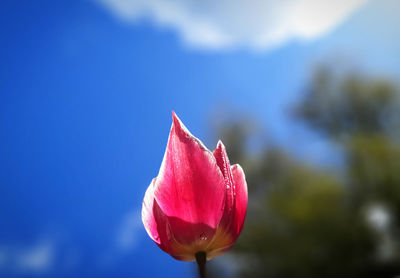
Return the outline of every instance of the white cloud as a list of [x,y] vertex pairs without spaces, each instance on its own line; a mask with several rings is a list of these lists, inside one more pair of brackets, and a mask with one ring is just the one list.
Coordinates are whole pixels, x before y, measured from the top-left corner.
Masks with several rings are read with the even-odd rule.
[[54,256],[54,248],[53,244],[49,240],[45,240],[40,242],[34,246],[24,249],[18,251],[15,260],[16,267],[21,271],[32,272],[42,272],[46,271],[50,269],[52,265]]
[[136,248],[140,235],[140,230],[142,226],[141,217],[141,209],[133,209],[124,215],[121,219],[121,221],[117,227],[116,232],[113,236],[113,245],[107,250],[99,256],[98,261],[98,267],[108,267],[113,265],[124,256]]
[[375,203],[371,203],[366,209],[366,219],[375,232],[378,239],[377,252],[377,258],[382,261],[389,260],[393,259],[395,252],[394,248],[396,241],[390,228],[392,219],[392,214],[389,208],[385,204]]
[[334,28],[369,0],[225,0],[123,0],[97,0],[107,6],[121,18],[129,22],[136,22],[142,19],[147,19],[160,26],[164,26],[177,31],[185,43],[191,46],[212,49],[223,49],[239,47],[261,50],[281,45],[293,39],[309,40],[323,35]]
[[0,249],[0,269],[4,266],[6,265],[7,261],[7,253],[5,249],[1,248]]
[[375,229],[381,231],[386,231],[390,223],[390,213],[387,208],[383,205],[378,204],[374,204],[369,207],[367,213],[367,219],[371,226]]
[[5,246],[3,245],[0,249],[0,271],[4,271],[12,273],[41,274],[46,273],[50,271],[53,265],[55,257],[55,247],[53,241],[46,239],[48,240],[41,240],[34,244],[27,246]]
[[134,248],[136,244],[139,230],[142,225],[141,218],[141,214],[140,210],[133,210],[126,215],[122,221],[116,236],[116,240],[117,248],[123,251],[127,251]]

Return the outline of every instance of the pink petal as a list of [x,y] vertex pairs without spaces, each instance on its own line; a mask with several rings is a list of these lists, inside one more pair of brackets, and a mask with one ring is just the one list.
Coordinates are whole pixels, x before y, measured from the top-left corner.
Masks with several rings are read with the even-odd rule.
[[[194,138],[173,112],[173,121],[166,150],[160,171],[155,184],[155,198],[164,214],[168,216],[170,220],[171,229],[174,233],[175,238],[181,243],[195,240],[205,236],[209,236],[217,226],[222,216],[225,193],[225,182],[222,174],[212,153],[195,137]],[[201,229],[196,225],[202,225]]]
[[[240,234],[243,226],[247,208],[247,186],[242,168],[237,164],[231,167],[229,161],[224,145],[219,140],[217,147],[214,151],[214,155],[221,170],[224,174],[226,189],[226,196],[224,206],[224,212],[219,227],[231,235],[232,244],[234,243]],[[221,237],[222,239],[225,235]]]
[[161,210],[155,200],[154,195],[154,185],[157,179],[153,179],[151,183],[146,191],[142,206],[142,221],[146,230],[148,234],[157,244],[160,248],[166,252],[171,253],[173,249],[171,245],[170,237],[170,229],[167,218]]
[[231,168],[228,156],[227,155],[225,147],[221,141],[219,141],[217,145],[217,147],[214,151],[213,154],[222,173],[224,177],[225,187],[225,200],[224,207],[230,211],[231,211],[235,204],[234,203],[234,184],[233,177],[231,172]]
[[[154,186],[156,179],[154,179],[146,191],[142,208],[142,220],[145,228],[148,234],[156,243],[160,248],[178,260],[187,261],[191,261],[195,260],[195,252],[205,250],[206,247],[209,241],[213,237],[215,230],[205,226],[204,224],[197,224],[185,223],[179,219],[167,217],[161,210],[154,197]],[[203,237],[186,244],[179,242],[175,237],[173,230],[171,228],[173,222],[178,233],[178,237],[182,237],[182,233],[188,232],[192,230],[199,231],[206,231]]]
[[234,222],[233,226],[236,237],[237,238],[240,234],[243,227],[244,222],[246,215],[247,209],[248,197],[247,184],[245,179],[245,175],[240,165],[236,164],[232,166],[231,165],[231,169],[235,186],[235,213]]

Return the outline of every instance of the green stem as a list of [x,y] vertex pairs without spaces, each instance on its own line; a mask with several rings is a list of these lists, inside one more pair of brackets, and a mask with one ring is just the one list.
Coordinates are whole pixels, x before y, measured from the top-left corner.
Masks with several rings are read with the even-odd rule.
[[206,262],[206,253],[204,252],[198,252],[195,254],[196,262],[197,262],[200,276],[200,278],[205,278],[206,276],[206,266],[205,268]]

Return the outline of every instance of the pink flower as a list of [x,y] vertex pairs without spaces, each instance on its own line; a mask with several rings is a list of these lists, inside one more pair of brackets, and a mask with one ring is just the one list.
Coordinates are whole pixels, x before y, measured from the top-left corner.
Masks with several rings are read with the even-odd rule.
[[160,248],[178,260],[187,261],[195,260],[195,253],[200,252],[205,252],[208,259],[223,254],[233,246],[241,232],[244,223],[247,207],[247,187],[243,170],[238,164],[231,166],[224,146],[220,140],[216,149],[212,152],[205,147],[201,141],[192,135],[173,112],[173,121],[163,161],[158,176],[153,179],[145,194],[142,210],[142,220],[147,233]]

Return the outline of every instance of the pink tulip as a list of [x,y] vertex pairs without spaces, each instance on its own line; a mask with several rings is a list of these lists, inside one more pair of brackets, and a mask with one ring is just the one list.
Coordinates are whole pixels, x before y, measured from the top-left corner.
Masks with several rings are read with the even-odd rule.
[[158,176],[153,179],[145,194],[142,210],[142,220],[147,233],[160,248],[178,260],[187,261],[193,261],[198,253],[205,253],[208,260],[226,252],[233,246],[241,232],[245,219],[247,207],[247,187],[244,172],[238,164],[231,166],[224,146],[220,140],[216,149],[212,152],[205,147],[201,141],[192,135],[173,112],[173,121],[165,153]]

